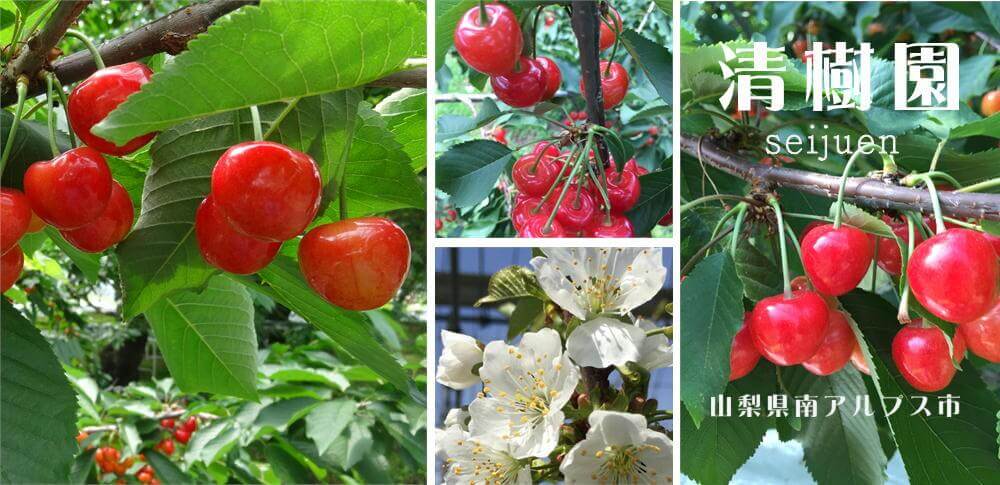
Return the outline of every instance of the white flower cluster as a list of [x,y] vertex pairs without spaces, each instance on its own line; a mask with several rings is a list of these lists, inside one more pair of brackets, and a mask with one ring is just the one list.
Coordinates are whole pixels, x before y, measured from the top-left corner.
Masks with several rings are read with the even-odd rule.
[[[549,456],[559,444],[560,432],[566,421],[564,410],[576,390],[582,367],[604,368],[635,363],[649,370],[671,365],[672,355],[669,339],[651,322],[631,317],[632,310],[655,297],[667,276],[660,249],[551,249],[530,261],[540,285],[551,300],[580,321],[563,344],[560,333],[551,327],[524,334],[517,346],[498,340],[483,346],[472,337],[447,331],[441,332],[444,346],[437,370],[438,383],[458,390],[481,384],[483,389],[465,410],[451,409],[438,436],[438,450],[447,461],[446,484],[530,484],[532,463]],[[572,445],[558,468],[567,483],[669,483],[672,479],[672,443],[665,434],[649,429],[645,415],[595,409],[589,416],[586,438]]]

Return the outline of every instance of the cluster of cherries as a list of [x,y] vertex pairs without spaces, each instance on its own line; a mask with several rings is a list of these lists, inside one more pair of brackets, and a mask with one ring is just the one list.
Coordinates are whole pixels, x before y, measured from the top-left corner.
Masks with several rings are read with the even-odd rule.
[[[523,35],[517,17],[509,7],[500,3],[490,3],[471,8],[460,19],[454,32],[454,45],[461,58],[472,68],[489,76],[493,91],[500,100],[512,107],[524,108],[552,98],[561,86],[562,76],[559,67],[551,58],[539,56],[533,58],[523,55]],[[609,109],[621,103],[627,93],[629,80],[627,72],[621,64],[611,61],[600,61],[601,81],[605,109]],[[617,11],[609,7],[600,25],[599,44],[601,51],[615,44],[623,22]],[[579,88],[583,91],[583,80]]]
[[[802,262],[808,278],[800,277],[793,282],[791,295],[778,295],[761,300],[746,317],[744,326],[733,340],[731,358],[731,381],[750,373],[761,355],[778,365],[802,365],[815,374],[828,375],[840,369],[851,359],[863,372],[869,372],[854,335],[835,299],[857,287],[874,262],[891,276],[900,276],[904,270],[901,252],[895,239],[876,238],[852,226],[815,223],[807,227],[801,240]],[[913,251],[905,268],[910,290],[914,298],[936,318],[959,325],[951,340],[942,329],[918,319],[903,326],[893,338],[892,358],[903,377],[913,388],[925,392],[936,392],[948,386],[967,350],[987,360],[1000,363],[1000,237],[956,226],[947,227],[926,241],[916,232]],[[909,230],[905,222],[885,216],[895,236],[908,243]]]
[[24,234],[41,230],[47,224],[57,229],[70,244],[83,251],[93,253],[102,252],[121,241],[129,232],[134,218],[134,208],[128,193],[112,176],[104,155],[121,156],[134,152],[154,137],[155,133],[146,134],[119,146],[92,134],[90,129],[102,120],[131,94],[139,90],[152,77],[152,71],[142,63],[133,62],[99,70],[75,87],[70,94],[66,108],[71,128],[85,145],[60,154],[50,161],[38,161],[29,166],[23,177],[24,192],[11,188],[0,188],[2,203],[2,235],[0,245],[3,252],[0,268],[0,292],[9,289],[19,277],[23,266],[23,253],[16,244]]
[[[633,237],[633,229],[631,223],[624,213],[635,205],[640,195],[639,177],[649,172],[638,164],[634,159],[629,160],[620,172],[612,165],[604,169],[606,186],[596,184],[586,174],[587,170],[578,170],[579,176],[574,176],[567,160],[573,154],[561,152],[553,143],[543,142],[536,145],[531,152],[518,159],[512,167],[512,178],[518,191],[511,214],[511,220],[520,237]],[[594,163],[590,161],[577,163]],[[602,167],[591,167],[598,170]]]
[[[147,144],[157,133],[143,135],[118,146],[91,133],[91,129],[153,76],[149,67],[135,62],[101,69],[79,84],[69,96],[67,110],[72,129],[86,146],[72,149],[50,161],[33,163],[24,174],[24,192],[7,188],[0,189],[2,216],[0,291],[7,291],[19,277],[23,266],[23,254],[16,244],[25,233],[40,230],[46,223],[60,230],[64,238],[82,251],[101,253],[126,237],[134,220],[134,207],[125,189],[113,179],[104,155],[124,156]],[[195,214],[195,230],[201,254],[208,263],[229,273],[246,274],[257,272],[273,260],[283,241],[298,237],[312,221],[320,206],[322,185],[317,164],[308,155],[278,143],[255,141],[236,144],[223,154],[212,171],[211,194],[205,198]],[[410,253],[409,240],[401,228],[387,218],[373,217],[343,220],[313,228],[299,244],[299,264],[309,285],[331,303],[352,310],[369,310],[387,303],[400,287],[409,267]]]
[[[119,477],[114,484],[123,484],[128,483],[126,477],[135,462],[135,457],[121,458],[120,451],[116,448],[109,446],[104,446],[96,450],[94,457],[101,474],[113,474]],[[162,482],[155,476],[155,471],[150,465],[146,464],[137,470],[135,474],[135,479],[141,483],[153,485],[158,485]],[[144,455],[140,454],[138,457],[140,461],[145,461]]]
[[[178,424],[174,418],[164,418],[160,420],[161,427],[170,432],[175,440],[183,444],[188,443],[192,435],[198,428],[198,422],[196,416],[191,416],[182,423]],[[167,455],[171,455],[174,450],[174,442],[168,437],[157,444],[156,448]]]

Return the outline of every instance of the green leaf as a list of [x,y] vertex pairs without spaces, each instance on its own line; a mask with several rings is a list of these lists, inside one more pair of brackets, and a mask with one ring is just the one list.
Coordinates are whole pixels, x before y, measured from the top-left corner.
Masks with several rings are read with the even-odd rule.
[[[996,413],[1000,406],[1000,400],[986,386],[972,362],[965,362],[948,387],[934,394],[921,393],[911,388],[893,364],[891,345],[898,328],[895,308],[880,297],[856,290],[839,298],[841,303],[852,315],[865,317],[857,319],[864,336],[872,349],[873,371],[877,373],[882,394],[881,399],[888,400],[886,406],[895,406],[895,400],[899,399],[901,403],[895,413],[888,417],[910,481],[915,485],[940,483],[943,479],[951,483],[987,484],[995,482],[1000,473],[1000,460],[997,456]],[[952,417],[939,415],[935,405],[938,397],[950,393],[961,404],[960,415]],[[919,396],[927,396],[929,406],[933,406],[931,417],[917,412]]]
[[172,484],[191,483],[193,479],[175,465],[173,461],[156,451],[148,449],[144,451],[147,461],[153,468],[157,478],[166,484]]
[[81,271],[88,280],[92,282],[97,282],[99,278],[99,274],[101,266],[100,261],[101,253],[88,253],[84,252],[73,246],[63,238],[59,231],[50,226],[46,226],[44,232],[70,259]]
[[735,262],[737,273],[743,284],[745,296],[753,302],[781,293],[783,289],[783,282],[781,272],[773,262],[752,244],[747,240],[742,240],[737,248]]
[[[702,485],[727,485],[735,473],[755,452],[767,430],[774,427],[774,419],[767,417],[765,412],[755,417],[732,416],[728,417],[704,417],[697,427],[688,407],[684,406],[681,412],[681,453],[684,458],[681,462],[681,471]],[[762,402],[766,402],[766,395],[772,393],[777,386],[773,366],[762,361],[753,372],[729,385],[724,394],[735,402],[742,395],[761,395]]]
[[414,171],[422,171],[426,165],[426,108],[427,98],[425,89],[404,88],[393,93],[384,99],[375,107],[375,111],[381,114],[387,125],[388,129],[402,145],[402,149],[411,158],[411,166]]
[[35,11],[44,6],[49,2],[46,0],[13,0],[14,4],[21,13],[23,17],[26,17]]
[[0,386],[0,426],[3,430],[3,439],[0,443],[0,460],[3,464],[0,474],[2,483],[63,483],[67,481],[78,448],[73,437],[76,433],[76,396],[50,346],[38,330],[29,322],[7,301],[3,299],[0,308],[3,323],[0,327]]
[[951,130],[949,138],[952,140],[982,135],[987,136],[991,136],[995,138],[1000,138],[1000,116],[995,115],[981,119],[960,125]]
[[518,299],[516,306],[510,317],[509,322],[507,336],[508,340],[512,340],[517,336],[544,323],[545,311],[544,313],[545,302],[533,297],[524,297]]
[[313,440],[320,455],[324,455],[334,441],[347,427],[351,421],[357,409],[357,403],[349,399],[337,399],[332,401],[324,402],[312,410],[306,418],[306,435]]
[[[805,462],[813,477],[820,485],[849,483],[880,484],[885,482],[885,469],[888,460],[882,449],[875,417],[865,415],[866,411],[857,397],[866,395],[867,391],[861,373],[848,363],[842,370],[827,377],[817,377],[798,366],[782,371],[782,381],[792,396],[808,395],[825,397],[818,400],[816,417],[802,418],[803,428],[797,439],[802,440],[805,451]],[[824,396],[841,396],[845,398],[844,403],[836,403]]]
[[685,310],[684,323],[681,327],[681,338],[685,348],[681,356],[681,398],[697,427],[707,414],[710,398],[723,393],[730,376],[729,357],[733,337],[742,325],[744,311],[742,301],[743,287],[737,274],[735,264],[728,252],[721,252],[710,255],[696,265],[681,286],[681,296],[682,306]]
[[457,115],[445,114],[438,117],[436,124],[435,137],[437,141],[442,141],[459,136],[473,130],[479,129],[494,121],[500,117],[510,113],[500,111],[495,102],[491,98],[486,98],[481,102],[474,118]]
[[261,429],[267,429],[272,428],[280,432],[284,432],[291,425],[297,421],[308,415],[310,411],[320,404],[320,401],[309,398],[296,398],[292,399],[282,400],[273,402],[261,409],[254,422],[254,426]]
[[475,303],[475,307],[487,303],[492,303],[524,297],[531,297],[543,301],[547,301],[548,297],[540,286],[534,272],[528,267],[514,265],[503,268],[492,275],[487,288],[487,296],[481,298]]
[[672,100],[672,61],[670,53],[665,46],[660,45],[650,40],[633,30],[627,29],[622,32],[621,38],[623,46],[636,61],[661,98],[669,104]]
[[218,275],[209,280],[207,287],[202,292],[186,291],[174,293],[159,300],[146,313],[167,366],[178,387],[185,392],[209,392],[256,400],[257,347],[252,300],[244,287],[223,275]]
[[316,294],[305,282],[296,261],[286,254],[295,254],[290,252],[278,255],[274,262],[264,269],[259,274],[266,284],[256,287],[295,312],[324,332],[353,357],[370,368],[399,390],[408,393],[417,400],[421,399],[420,393],[412,389],[413,385],[403,368],[372,335],[361,313],[349,312],[333,306]]
[[300,461],[301,454],[286,445],[273,443],[268,445],[264,448],[265,457],[275,473],[280,479],[282,483],[319,483],[314,475],[305,464]]
[[189,43],[186,51],[176,57],[147,83],[92,130],[101,137],[120,143],[142,134],[159,131],[179,123],[217,113],[360,86],[402,69],[407,58],[423,57],[425,49],[425,15],[416,5],[399,1],[372,2],[356,0],[333,1],[271,2],[245,7],[219,20]]
[[609,154],[613,160],[616,170],[620,171],[624,170],[624,166],[634,153],[634,149],[631,144],[623,141],[618,134],[612,131],[604,134],[604,139],[607,143]]
[[[843,203],[843,214],[841,220],[843,224],[849,225],[871,234],[886,238],[895,238],[894,234],[889,226],[879,218],[862,209],[847,203]],[[830,218],[835,217],[837,204],[833,203],[830,208]]]
[[451,196],[451,202],[460,208],[472,207],[487,197],[497,181],[499,176],[512,162],[512,151],[498,142],[487,140],[474,140],[452,146],[437,158],[436,177],[438,188]]
[[[21,121],[15,134],[11,151],[1,179],[3,187],[23,189],[23,174],[31,164],[38,161],[50,161],[53,157],[48,141],[49,137],[47,125],[28,119]],[[5,110],[0,110],[0,139],[6,144],[13,119],[13,114]],[[56,142],[60,152],[68,151],[71,146],[67,135],[57,130],[56,135]]]
[[462,16],[471,8],[475,7],[479,3],[475,0],[441,0],[435,2],[435,58],[439,66],[443,65],[445,53],[453,46],[454,40],[453,41],[455,27]]
[[340,434],[330,448],[326,456],[330,458],[333,462],[339,464],[342,469],[350,469],[362,459],[372,447],[373,441],[372,433],[366,424],[360,423],[356,420],[350,423],[347,431]]
[[188,467],[195,463],[200,462],[210,465],[222,454],[236,445],[240,436],[240,430],[231,420],[223,419],[201,428],[193,434],[184,454],[184,460]]
[[636,236],[647,236],[669,210],[672,204],[672,170],[660,170],[639,177],[641,191],[635,206],[626,213],[633,227]]

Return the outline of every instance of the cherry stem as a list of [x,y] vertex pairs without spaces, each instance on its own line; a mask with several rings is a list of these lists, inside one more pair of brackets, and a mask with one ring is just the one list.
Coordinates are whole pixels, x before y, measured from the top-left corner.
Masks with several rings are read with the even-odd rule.
[[902,293],[900,299],[900,306],[897,316],[897,320],[905,324],[911,322],[908,310],[910,286],[906,270],[908,266],[910,256],[914,249],[915,229],[913,218],[908,214],[903,215],[907,222],[908,236],[908,241],[906,254],[901,255],[903,264],[901,274],[901,280],[903,284]]
[[713,238],[696,252],[681,269],[681,275],[686,275],[707,251],[716,244],[726,237],[732,232],[732,228],[728,228]]
[[[59,96],[61,105],[67,114],[67,123],[68,121],[68,100],[62,85],[57,76],[51,75],[56,91]],[[77,148],[77,141],[73,128],[69,127],[68,131],[72,148]]]
[[732,237],[730,250],[733,257],[735,259],[742,226],[749,204],[742,202],[737,205]]
[[875,147],[875,144],[863,144],[852,154],[845,166],[840,182],[836,204],[836,210],[834,218],[834,228],[837,229],[841,228],[843,209],[844,197],[846,186],[850,171],[857,159],[864,154],[864,150],[869,147]]
[[945,231],[946,229],[941,211],[938,193],[933,181],[933,178],[927,174],[916,174],[906,177],[918,181],[923,181],[927,186],[930,195],[935,221],[935,233],[939,234]]
[[790,299],[792,294],[787,253],[785,228],[782,214],[779,202],[775,197],[772,196],[767,199],[769,204],[774,209],[778,226],[778,233],[781,256],[782,271],[784,280],[784,295],[785,299]]
[[53,99],[54,95],[52,77],[55,75],[49,74],[44,77],[46,77],[47,94],[46,99],[47,112],[48,114],[47,120],[49,136],[49,143],[53,158],[57,157],[60,154],[56,139],[55,115],[53,105]]
[[[936,148],[935,152],[930,163],[929,172],[935,172],[936,168],[939,158],[947,139],[940,141]],[[956,188],[960,186],[956,185]]]
[[878,264],[879,246],[878,242],[880,238],[876,235],[875,241],[873,257],[872,264],[871,269],[872,267],[871,287],[870,289],[872,294],[876,293],[876,288],[878,269]]
[[956,192],[975,192],[988,189],[994,188],[1000,186],[1000,178],[994,178],[985,181],[963,187],[956,190]]
[[606,214],[609,212],[610,203],[606,183],[606,173],[602,178],[595,172],[596,168],[591,164],[587,164],[588,173],[593,180],[595,186],[598,190],[604,204]]
[[480,0],[479,3],[480,25],[484,26],[488,25],[490,21],[487,10],[485,6],[485,0]]
[[548,201],[552,194],[555,190],[566,171],[569,166],[578,163],[577,149],[575,148],[571,154],[568,162],[564,163],[559,173],[556,178],[556,182],[550,187],[537,206],[531,209],[531,214],[537,214],[544,203]]
[[715,237],[728,221],[734,217],[740,209],[738,206],[731,209],[724,214],[717,223],[712,231],[710,240],[715,238]]
[[97,70],[105,69],[106,66],[102,57],[98,49],[88,37],[80,31],[73,29],[68,29],[66,32],[66,36],[72,37],[80,40],[91,54]]
[[267,131],[263,133],[260,139],[262,140],[266,140],[276,131],[277,131],[280,125],[284,120],[295,108],[301,99],[302,98],[295,98],[290,101],[277,117],[270,125]]
[[[565,198],[568,192],[574,178],[583,164],[589,163],[586,160],[586,154],[590,149],[592,142],[592,135],[588,140],[582,154],[574,164],[569,176],[563,185],[563,188],[556,200],[554,208],[550,214],[543,229],[543,232],[547,232],[551,230],[551,226],[558,212],[562,202]],[[558,186],[558,183],[553,185]]]
[[832,222],[832,219],[828,217],[810,214],[799,213],[789,212],[785,212],[783,215],[786,217],[790,217],[807,219],[820,221],[827,222]]
[[250,108],[251,114],[254,133],[254,139],[257,141],[263,141],[263,135],[262,126],[259,111],[257,105],[251,105]]
[[673,335],[673,327],[660,327],[645,332],[647,337],[661,334],[670,337]]
[[762,204],[758,201],[747,197],[728,194],[715,194],[701,197],[689,202],[682,204],[679,211],[683,213],[683,212],[703,203],[719,200],[729,200],[738,201],[757,206]]
[[532,24],[532,30],[531,34],[532,42],[531,48],[532,52],[531,58],[537,58],[537,41],[538,23],[541,13],[544,9],[546,5],[539,5],[536,9],[534,17]]
[[929,171],[921,174],[912,174],[903,178],[902,182],[904,185],[911,186],[917,185],[922,179],[919,175],[923,175],[928,177],[941,179],[947,182],[956,188],[961,188],[962,184],[953,177],[945,172],[935,171]]
[[23,111],[26,98],[28,83],[28,79],[22,75],[17,80],[16,88],[18,99],[16,106],[14,115],[10,129],[7,135],[7,139],[0,157],[0,175],[3,171],[12,149],[16,132],[19,126]]
[[786,225],[785,230],[786,236],[792,241],[792,245],[795,250],[800,262],[801,262],[802,258],[802,252],[800,244],[798,239],[792,230],[791,227]]

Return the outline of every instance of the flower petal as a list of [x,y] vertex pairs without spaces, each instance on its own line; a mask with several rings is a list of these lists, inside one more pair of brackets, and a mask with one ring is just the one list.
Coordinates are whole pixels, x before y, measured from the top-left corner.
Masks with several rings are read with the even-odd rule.
[[590,321],[580,326],[573,331],[567,340],[567,353],[574,362],[581,366],[601,368],[623,365],[627,362],[634,362],[638,361],[640,354],[639,350],[645,337],[645,332],[637,326],[606,317],[602,317]]

